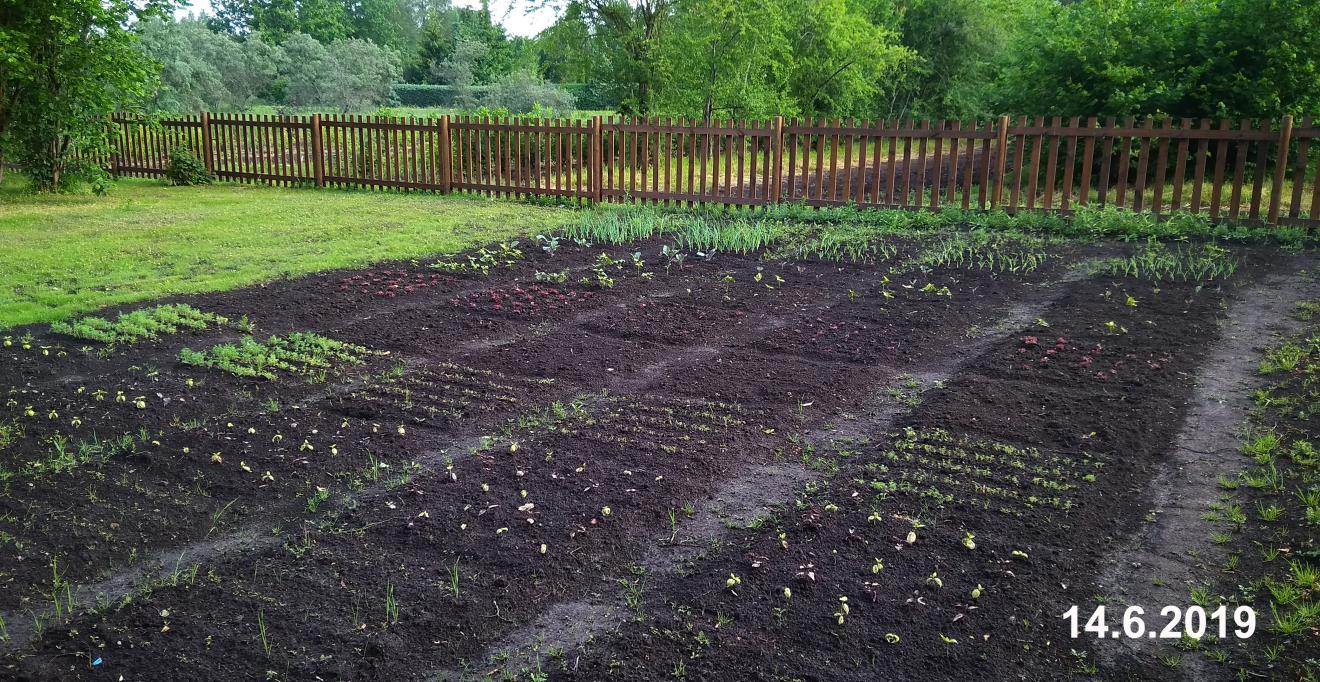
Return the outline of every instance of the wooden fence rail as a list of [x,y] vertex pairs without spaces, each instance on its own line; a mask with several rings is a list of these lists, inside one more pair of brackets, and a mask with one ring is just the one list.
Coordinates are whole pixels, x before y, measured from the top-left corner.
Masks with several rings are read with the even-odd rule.
[[588,121],[474,117],[390,118],[345,115],[269,116],[204,114],[154,122],[129,116],[113,117],[117,132],[107,167],[115,175],[163,176],[172,148],[188,147],[219,179],[277,184],[480,193],[495,196],[553,196],[602,203],[638,202],[689,206],[703,204],[754,207],[793,201],[816,207],[849,205],[917,210],[950,208],[1073,213],[1081,206],[1106,206],[1167,217],[1178,212],[1247,223],[1320,227],[1320,121],[1287,117],[1274,121],[1115,119],[1046,117],[968,121],[782,119],[702,123],[684,119],[596,117]]

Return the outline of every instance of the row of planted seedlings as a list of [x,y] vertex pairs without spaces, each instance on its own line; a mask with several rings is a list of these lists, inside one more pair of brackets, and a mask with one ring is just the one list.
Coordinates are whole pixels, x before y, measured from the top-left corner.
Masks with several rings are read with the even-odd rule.
[[[716,641],[747,642],[742,658],[732,657],[733,661],[764,660],[751,654],[751,648],[762,638],[747,636],[750,631],[737,626],[734,611],[708,608],[709,601],[726,594],[735,597],[742,591],[744,571],[760,575],[784,566],[769,551],[755,552],[739,546],[732,553],[743,552],[736,569],[718,575],[709,585],[691,586],[684,577],[674,580],[670,571],[662,569],[659,576],[648,575],[645,562],[619,578],[622,603],[635,610],[628,620],[634,620],[619,637],[581,638],[588,643],[577,651],[548,650],[557,655],[547,658],[538,646],[523,647],[522,656],[506,661],[500,649],[490,664],[503,675],[543,671],[565,673],[571,664],[584,664],[574,672],[584,679],[606,674],[637,653],[642,657],[634,671],[646,670],[656,677],[701,678],[702,662]],[[912,380],[896,376],[890,368],[851,367],[772,353],[742,351],[720,359],[729,363],[729,387],[701,386],[671,376],[660,380],[655,386],[678,393],[705,394],[720,391],[726,394],[745,395],[777,415],[776,424],[804,428],[827,420],[843,404],[852,409],[861,405],[837,401],[832,389],[819,383],[806,385],[794,376],[776,380],[776,369],[789,368],[816,372],[817,382],[827,382],[830,370],[845,370],[832,387],[862,388],[857,382],[869,383],[877,377],[895,379],[910,392]],[[804,531],[790,540],[777,513],[750,521],[750,533],[761,534],[773,527],[768,539],[777,552],[787,551],[791,542],[797,552],[804,537],[808,547],[804,556],[817,557],[811,544],[822,513],[837,513],[841,505],[827,501],[804,514]],[[782,627],[795,605],[795,588],[813,594],[818,578],[817,563],[809,558],[792,566],[792,580],[785,578],[767,610]],[[792,452],[792,460],[813,469],[837,472],[841,460],[856,454],[855,444],[840,443],[836,454],[817,453],[800,436],[790,435],[785,449]],[[871,306],[950,300],[951,292],[933,287],[899,285],[893,296],[875,295]],[[830,312],[854,306],[857,311],[865,310],[856,291],[845,287],[825,303]],[[852,607],[846,598],[829,601],[828,617],[844,623]],[[883,270],[870,273],[869,283],[882,292],[891,286]],[[848,542],[869,543],[867,531],[849,529]],[[648,645],[641,649],[624,644],[641,636],[645,630]],[[872,577],[885,569],[882,560],[866,565]],[[974,546],[974,538],[965,534],[956,539],[960,547]],[[871,531],[879,532],[883,518],[870,514]],[[656,638],[672,638],[675,651],[669,651],[670,641],[655,648]],[[726,674],[737,670],[737,665],[711,668]],[[922,577],[939,584],[943,579],[933,572]],[[808,324],[815,318],[798,316],[793,324]],[[889,632],[882,641],[897,640],[899,635]],[[658,613],[660,602],[669,607],[669,612]],[[681,526],[674,526],[675,537],[682,538]],[[900,544],[909,536],[900,534],[894,537]],[[805,627],[816,629],[818,624],[807,620]],[[811,495],[822,489],[815,486],[808,488]],[[700,563],[697,570],[705,571],[706,562]],[[719,557],[727,559],[728,553],[720,550]],[[750,675],[766,670],[745,670]],[[593,629],[602,633],[611,626]],[[722,542],[710,546],[719,551]],[[758,607],[766,602],[757,596]],[[912,527],[905,519],[902,528]],[[812,410],[819,401],[821,410]],[[744,394],[737,389],[749,387]]]
[[[297,332],[260,340],[249,337],[195,351],[185,347],[177,356],[183,366],[222,371],[246,381],[237,400],[219,400],[233,385],[212,385],[209,377],[133,365],[126,371],[141,374],[122,388],[109,376],[110,389],[80,384],[71,396],[56,396],[40,389],[12,388],[5,404],[14,414],[5,421],[0,446],[16,460],[1,471],[7,485],[19,479],[29,482],[23,495],[6,494],[4,540],[18,550],[21,564],[7,576],[33,589],[12,592],[16,602],[4,605],[10,617],[23,610],[32,616],[31,633],[67,615],[72,605],[50,596],[93,581],[122,566],[130,570],[157,559],[154,549],[184,544],[204,528],[208,536],[236,517],[260,516],[261,501],[249,504],[249,497],[283,498],[285,466],[310,467],[318,446],[333,458],[380,435],[405,434],[404,418],[395,426],[365,419],[337,405],[330,416],[319,410],[303,412],[305,395],[286,402],[288,383],[274,390],[259,390],[284,373],[300,375],[307,385],[326,385],[336,363],[356,364],[376,352],[314,334]],[[89,317],[54,325],[50,332],[86,343],[77,352],[104,360],[142,340],[157,342],[176,334],[227,326],[242,334],[254,331],[246,317],[236,322],[184,305],[164,305],[123,314],[116,319]],[[422,376],[418,397],[426,414],[413,421],[461,420],[486,400],[515,402],[498,391],[507,387],[487,379],[488,395],[463,386],[457,396],[427,394],[431,377]],[[48,363],[70,357],[70,351],[58,344],[43,344],[30,333],[3,338],[4,347]],[[511,268],[522,258],[515,245],[502,244],[468,259],[472,276],[486,277],[493,268]],[[89,504],[57,524],[35,524],[72,487],[82,487]],[[579,283],[610,289],[625,263],[601,253]],[[397,292],[405,272],[388,270],[345,278]],[[326,496],[328,488],[303,479],[301,493],[314,508]],[[125,505],[146,498],[171,511],[146,514],[125,513]],[[408,294],[445,283],[415,274],[401,290]],[[134,476],[138,468],[171,474],[150,489]],[[96,546],[95,559],[69,561],[68,557],[84,539]],[[645,283],[654,278],[634,252],[628,274]],[[413,408],[412,388],[404,387],[392,397],[405,412]],[[563,276],[536,274],[552,295]],[[559,241],[541,237],[542,252],[554,257]],[[443,272],[464,271],[443,258],[433,268]],[[361,422],[371,435],[347,433],[353,422]],[[195,469],[178,465],[196,460],[209,465]],[[440,368],[440,385],[448,370],[465,371],[462,367]],[[393,377],[388,372],[378,386],[389,386]],[[47,572],[54,587],[42,583]],[[367,451],[369,461],[381,460]]]
[[[183,484],[169,485],[161,495],[192,514],[134,517],[137,538],[166,538],[169,545],[187,541],[190,532],[205,527],[207,536],[218,531],[235,517],[261,515],[243,504],[249,477],[256,479],[255,488],[282,499],[284,482],[290,480],[282,465],[312,466],[318,447],[333,459],[379,435],[403,437],[406,431],[405,419],[396,426],[360,418],[366,416],[336,405],[332,419],[319,410],[281,417],[274,416],[304,409],[306,405],[283,406],[275,396],[258,401],[256,390],[245,396],[248,402],[261,402],[257,424],[250,424],[231,410],[222,429],[210,419],[199,418],[194,406],[188,406],[190,419],[171,414],[168,425],[181,431],[171,437],[160,429],[152,439],[146,429],[137,434],[139,442],[175,455],[169,459],[145,453],[142,460],[157,466],[168,464],[168,471],[177,473],[190,470],[177,464],[199,458],[209,465],[206,471],[193,471],[193,486],[185,492]],[[197,351],[185,348],[178,355],[184,366],[220,370],[262,386],[284,373],[301,374],[309,384],[325,384],[332,361],[356,362],[371,351],[316,335],[295,333],[259,341],[250,338]],[[90,578],[60,567],[58,555],[51,551],[49,564],[53,586],[46,595],[53,604],[46,615],[30,596],[21,597],[21,603],[33,617],[34,630],[39,633],[51,622],[67,617],[72,607],[74,581]],[[471,387],[461,388],[457,397],[428,395],[424,384],[418,394],[425,416],[412,416],[415,421],[461,419],[474,398]],[[330,487],[305,478],[296,497],[305,498],[309,510],[314,510],[328,498]],[[129,400],[123,391],[115,392],[115,404],[130,404],[143,415],[158,413],[142,395]],[[141,561],[138,544],[128,543],[127,553],[109,551],[111,565],[121,558],[130,566]],[[391,396],[404,412],[413,409],[412,388],[406,387]],[[155,399],[183,410],[188,397],[155,391]],[[344,431],[357,421],[372,434],[356,438],[362,442],[341,446],[355,439]],[[189,376],[181,381],[188,390],[204,389],[209,379]],[[365,457],[374,471],[390,465],[368,450]],[[141,490],[142,484],[123,475],[115,481]],[[90,530],[102,524],[102,519],[89,519],[77,524]],[[153,370],[148,373],[154,381],[169,381],[169,375]],[[387,371],[378,385],[388,385],[399,376]],[[125,530],[122,523],[112,520],[108,526],[112,531]],[[104,325],[83,323],[78,328],[103,330]],[[97,388],[88,393],[94,401],[105,399]],[[105,494],[89,489],[89,500],[96,501]],[[225,476],[226,464],[236,469],[237,478]],[[52,595],[62,588],[67,599],[57,602]],[[113,534],[99,531],[104,542],[114,543]],[[81,462],[104,468],[108,460]],[[111,478],[98,469],[93,476],[102,481]],[[497,390],[505,387],[486,378],[485,384]],[[483,398],[502,399],[497,395],[476,395],[477,403]],[[441,367],[442,374],[446,370],[466,371],[459,367]],[[328,446],[312,436],[320,436],[331,441]],[[209,525],[198,515],[209,512]],[[109,603],[97,603],[96,609],[104,609]],[[20,339],[20,345],[30,345],[28,339]],[[71,485],[60,481],[55,488]],[[80,452],[92,452],[80,444]],[[98,569],[95,561],[85,565]]]
[[1320,447],[1316,442],[1320,418],[1315,405],[1320,404],[1320,319],[1320,301],[1307,300],[1290,313],[1298,320],[1298,331],[1264,348],[1256,369],[1263,381],[1250,395],[1251,409],[1240,433],[1239,459],[1218,476],[1219,494],[1201,515],[1213,528],[1201,547],[1193,550],[1205,559],[1188,587],[1189,601],[1210,611],[1225,603],[1232,612],[1243,606],[1252,606],[1257,617],[1254,633],[1249,640],[1219,644],[1186,638],[1170,643],[1161,654],[1161,662],[1182,664],[1184,657],[1199,656],[1242,677],[1288,676],[1301,679],[1318,674],[1316,632],[1320,625],[1320,551],[1315,527],[1320,526]]
[[[406,426],[304,408],[318,395],[336,390],[327,384],[347,379],[338,371],[384,354],[312,333],[297,332],[260,339],[249,336],[196,351],[185,347],[176,356],[185,371],[174,371],[173,346],[188,334],[252,334],[254,326],[246,316],[233,320],[183,304],[168,304],[122,313],[115,317],[90,316],[52,325],[48,334],[14,333],[0,338],[13,379],[0,416],[0,478],[5,486],[0,513],[0,539],[15,551],[16,564],[4,577],[28,588],[9,592],[0,609],[11,621],[22,612],[20,629],[31,634],[68,615],[71,606],[50,596],[58,590],[86,599],[87,590],[76,590],[120,570],[150,572],[162,547],[185,546],[202,532],[209,536],[237,518],[254,517],[288,497],[285,475],[310,469],[324,477],[316,458],[351,453],[379,462],[368,441],[401,437]],[[303,479],[297,497],[321,497],[326,488]],[[67,496],[75,488],[87,503],[68,509]],[[154,501],[152,513],[132,513],[145,501]],[[429,282],[434,287],[446,261],[439,261]],[[67,373],[85,377],[75,384],[62,379]],[[9,628],[0,624],[0,640],[9,641]],[[148,487],[141,478],[149,474],[160,478]]]
[[941,234],[911,240],[904,248],[891,250],[878,272],[856,288],[846,290],[846,298],[819,315],[773,331],[755,344],[759,351],[828,361],[896,366],[914,363],[946,351],[977,330],[974,326],[992,313],[1032,290],[1032,286],[1058,277],[1069,261],[1057,241],[1021,235],[976,232]]
[[[285,506],[311,481],[327,476],[323,459],[365,460],[369,450],[392,451],[395,426],[341,418],[298,404],[299,386],[319,386],[376,359],[371,351],[310,334],[295,333],[258,342],[248,339],[232,344],[217,344],[204,352],[180,351],[185,370],[133,366],[116,378],[127,384],[72,383],[45,390],[12,389],[9,404],[20,412],[7,423],[15,437],[9,443],[3,506],[4,537],[16,556],[5,576],[21,588],[7,591],[2,609],[10,633],[17,630],[25,641],[83,609],[102,609],[149,583],[163,555],[208,537]],[[100,581],[125,575],[142,578],[113,581],[103,590]],[[197,372],[188,365],[225,370]]]
[[[372,483],[343,504],[330,504],[310,516],[317,522],[285,537],[282,546],[218,560],[199,569],[202,577],[182,580],[77,624],[76,638],[48,637],[31,666],[62,660],[61,654],[101,644],[98,654],[137,662],[159,649],[206,643],[220,651],[252,651],[252,655],[228,664],[237,676],[272,669],[291,674],[397,674],[485,666],[478,658],[491,641],[530,623],[553,602],[583,597],[611,585],[605,581],[620,564],[638,561],[669,524],[681,523],[683,502],[700,496],[710,481],[780,442],[756,412],[734,405],[690,401],[593,395],[518,416],[439,467],[422,470],[372,465],[353,476]],[[150,659],[162,676],[202,674],[206,661],[190,657]]]
[[[1090,669],[1089,653],[1060,645],[1054,615],[1065,610],[1054,601],[1083,601],[1092,595],[1076,593],[1098,558],[1141,521],[1139,513],[1116,514],[1114,500],[1131,494],[1141,458],[1154,456],[1172,440],[1179,418],[1175,405],[1191,386],[1183,375],[1213,336],[1220,279],[1178,284],[1154,272],[1139,280],[1110,273],[1075,286],[1030,326],[1005,336],[969,364],[972,370],[922,394],[909,380],[893,392],[914,410],[894,432],[873,434],[873,439],[839,440],[803,459],[823,474],[791,502],[754,521],[696,566],[655,586],[645,621],[585,645],[570,677],[584,678],[625,671],[651,678],[773,674],[792,676],[826,668],[844,675],[923,675],[931,671],[975,673],[980,661],[1034,658],[1055,669]],[[989,387],[971,401],[966,396],[986,383],[978,373],[1008,366],[1007,390],[1037,394],[1025,403],[1002,399]],[[1140,382],[1152,389],[1153,399],[1090,399]],[[1115,300],[1115,286],[1142,293],[1134,305],[1124,296]],[[646,635],[645,648],[626,644]]]

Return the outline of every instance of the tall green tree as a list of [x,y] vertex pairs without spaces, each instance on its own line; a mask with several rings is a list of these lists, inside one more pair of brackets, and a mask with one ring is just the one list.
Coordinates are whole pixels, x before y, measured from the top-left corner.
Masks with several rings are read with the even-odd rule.
[[553,24],[538,35],[535,40],[537,70],[547,80],[559,83],[589,83],[596,77],[596,66],[599,62],[601,49],[598,41],[586,19],[584,6],[580,1],[574,0],[567,5]]
[[995,78],[996,66],[1004,60],[1016,36],[1049,6],[1054,0],[903,0],[890,7],[876,6],[878,14],[893,13],[887,23],[898,30],[901,43],[914,54],[892,91],[888,104],[879,110],[886,118],[919,117],[970,117],[987,115],[991,106],[991,90],[987,86]]
[[[515,63],[520,56],[502,27],[493,21],[489,8],[484,4],[480,9],[446,7],[432,9],[419,29],[420,36],[411,61],[404,71],[405,78],[413,82],[448,83],[449,79],[441,74],[448,70],[460,45],[466,44],[464,59],[459,59],[472,71],[472,84],[490,84],[513,71]],[[468,59],[472,52],[471,44],[480,44],[482,48],[480,56],[474,59]]]
[[788,77],[794,56],[792,50],[793,17],[783,3],[765,3],[758,0],[683,0],[678,7],[668,35],[663,44],[669,76],[657,98],[657,107],[667,112],[700,117],[707,124],[714,118],[760,117],[797,114],[798,105],[788,94]]
[[996,104],[1003,111],[1066,115],[1126,115],[1165,114],[1175,117],[1268,117],[1320,109],[1320,4],[1310,0],[1185,0],[1175,3],[1158,0],[1083,0],[1077,3],[1049,7],[1029,26],[1006,56],[1003,72],[997,80]]
[[868,7],[842,0],[792,0],[794,30],[791,36],[791,49],[795,58],[788,73],[789,91],[804,115],[862,116],[874,115],[879,101],[912,61],[913,53],[901,45],[896,30],[872,19]]
[[108,117],[117,110],[139,110],[152,91],[158,75],[157,65],[139,49],[133,25],[148,18],[167,16],[175,8],[172,0],[0,0],[0,139],[29,174],[37,190],[61,189],[74,177],[96,173],[95,167],[83,160],[89,154],[108,149]]

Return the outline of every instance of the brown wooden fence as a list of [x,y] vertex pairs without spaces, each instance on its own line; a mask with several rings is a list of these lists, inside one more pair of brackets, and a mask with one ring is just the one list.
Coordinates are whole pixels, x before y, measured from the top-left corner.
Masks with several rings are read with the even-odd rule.
[[1320,227],[1320,126],[1309,116],[1296,125],[1291,116],[1277,121],[1184,120],[1002,117],[991,121],[848,121],[816,119],[699,123],[692,120],[595,118],[591,120],[481,119],[466,116],[425,119],[340,115],[276,116],[202,115],[151,122],[123,115],[113,118],[119,132],[106,166],[116,175],[162,176],[172,147],[186,145],[221,179],[248,182],[447,192],[459,191],[511,197],[554,196],[597,202],[637,202],[687,205],[709,204],[754,207],[791,201],[811,205],[939,210],[944,207],[1071,213],[1083,206],[1109,206],[1167,217],[1175,213],[1199,214],[1217,220]]

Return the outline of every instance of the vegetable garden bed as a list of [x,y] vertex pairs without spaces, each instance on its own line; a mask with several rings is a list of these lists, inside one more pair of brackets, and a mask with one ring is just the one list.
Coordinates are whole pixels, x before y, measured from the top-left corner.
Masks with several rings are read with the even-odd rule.
[[[0,351],[0,652],[0,675],[24,679],[930,679],[972,675],[997,679],[1053,679],[1099,669],[1094,639],[1071,639],[1061,615],[1070,605],[1103,603],[1101,571],[1155,510],[1145,491],[1182,428],[1188,399],[1242,287],[1270,272],[1303,270],[1313,261],[1266,246],[1210,247],[995,240],[972,242],[939,236],[891,240],[859,262],[706,251],[676,258],[671,239],[615,246],[543,240],[170,301],[210,324],[171,325],[165,334],[119,333],[107,321],[9,330]],[[1279,672],[1244,639],[1202,643],[1214,676]],[[1141,677],[1178,675],[1168,651],[1130,653],[1111,665]],[[1313,636],[1282,640],[1301,671],[1318,651]],[[116,345],[69,335],[76,328],[92,332]]]

